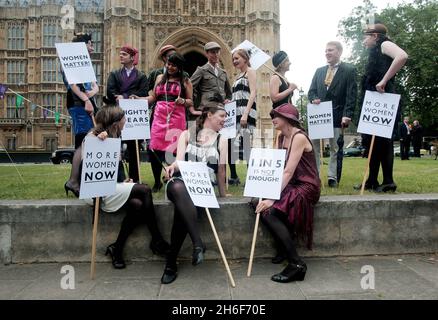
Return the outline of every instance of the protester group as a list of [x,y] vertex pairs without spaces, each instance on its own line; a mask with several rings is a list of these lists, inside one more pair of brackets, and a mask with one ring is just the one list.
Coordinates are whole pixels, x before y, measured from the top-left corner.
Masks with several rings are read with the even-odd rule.
[[[192,263],[195,267],[203,261],[206,247],[201,238],[197,220],[203,209],[193,203],[178,165],[182,160],[206,163],[212,185],[218,187],[219,197],[228,197],[227,185],[238,185],[242,183],[236,169],[235,160],[249,160],[257,124],[257,72],[251,65],[253,51],[238,46],[232,52],[232,62],[238,73],[234,82],[230,82],[228,74],[219,64],[224,48],[214,41],[205,44],[204,48],[208,63],[198,67],[191,77],[185,71],[186,62],[176,46],[166,44],[159,51],[164,67],[146,73],[138,69],[139,50],[129,45],[122,46],[119,54],[121,67],[109,74],[102,106],[95,104],[99,88],[95,82],[74,84],[64,76],[68,94],[67,107],[73,122],[76,151],[73,160],[71,174],[63,188],[79,197],[82,171],[85,166],[84,145],[88,138],[96,138],[104,141],[109,138],[125,139],[122,134],[127,119],[121,102],[128,99],[142,101],[148,106],[149,114],[150,138],[147,146],[154,179],[153,187],[141,183],[138,140],[122,140],[115,194],[103,197],[99,208],[105,212],[116,212],[123,208],[126,212],[116,241],[107,247],[114,268],[122,269],[126,267],[123,255],[123,248],[130,234],[141,223],[146,223],[152,238],[149,246],[153,253],[166,256],[166,263],[161,282],[169,285],[178,275],[177,258],[185,238],[189,235],[193,245]],[[288,81],[285,74],[290,70],[291,62],[286,52],[280,51],[272,57],[273,70],[269,86],[272,108],[270,114],[275,132],[275,149],[285,150],[285,155],[279,199],[253,199],[252,206],[274,237],[277,252],[272,262],[276,264],[287,262],[286,268],[271,278],[275,282],[303,281],[308,267],[296,252],[297,241],[304,239],[308,248],[312,248],[314,208],[320,197],[321,186],[320,173],[320,139],[310,139],[303,125],[297,108],[292,105],[292,97],[298,85]],[[355,66],[341,60],[343,49],[341,42],[331,41],[327,43],[325,53],[328,64],[317,69],[313,77],[308,94],[310,103],[314,108],[331,101],[333,134],[329,139],[330,155],[326,184],[335,189],[341,181],[342,161],[340,140],[358,108],[363,103],[366,91],[395,94],[394,77],[407,61],[408,55],[388,37],[388,30],[382,23],[366,26],[363,45],[370,52],[360,90],[357,89],[357,72]],[[364,185],[360,184],[354,187],[381,192],[395,191],[397,187],[393,178],[394,152],[393,138],[362,134],[362,141],[366,154],[372,152],[369,161],[369,175]],[[152,194],[165,187],[167,198],[175,205],[170,244],[164,239],[158,227]],[[420,154],[415,136],[421,129],[417,121],[412,128],[405,120],[401,143],[402,159],[408,158],[409,141],[412,136],[415,154]],[[236,136],[229,140],[221,134],[227,115],[225,108],[231,102],[235,103]],[[90,34],[76,34],[73,42],[86,44],[89,54],[94,50]],[[383,172],[383,181],[379,184],[378,177],[380,166]],[[401,108],[397,108],[397,116],[400,120]],[[190,121],[196,121],[196,126],[189,126]],[[227,178],[227,165],[232,173]],[[397,129],[394,125],[393,137]]]

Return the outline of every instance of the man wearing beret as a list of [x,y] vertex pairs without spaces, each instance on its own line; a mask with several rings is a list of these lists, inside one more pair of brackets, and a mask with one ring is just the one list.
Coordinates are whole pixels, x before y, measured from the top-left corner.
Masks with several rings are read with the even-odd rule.
[[[339,159],[341,163],[338,162],[338,150],[343,147],[338,145],[338,140],[340,136],[342,128],[347,128],[352,119],[356,105],[357,95],[356,70],[354,66],[340,61],[343,50],[342,44],[336,41],[327,42],[325,53],[327,61],[327,65],[317,69],[314,76],[308,93],[309,101],[313,104],[320,104],[321,102],[332,101],[333,111],[334,138],[329,139],[330,149],[330,159],[328,171],[328,185],[333,188],[337,187],[340,179],[340,172],[338,175],[338,166],[342,168],[342,160]],[[314,148],[319,172],[320,156],[320,140],[313,140]]]
[[[119,56],[122,67],[120,69],[114,70],[109,74],[107,85],[107,97],[103,98],[105,103],[114,105],[117,104],[120,99],[127,99],[133,96],[147,96],[148,79],[144,72],[140,71],[136,67],[139,57],[139,52],[136,48],[126,45],[121,48]],[[127,150],[129,159],[129,177],[135,182],[139,182],[138,165],[137,154],[135,141],[123,141],[127,146]]]
[[231,100],[232,96],[231,88],[226,71],[219,67],[220,52],[221,48],[219,44],[215,42],[208,42],[204,47],[208,61],[204,66],[198,68],[191,77],[191,81],[193,85],[194,102],[199,101],[199,109],[210,106],[216,106],[218,102],[221,103],[227,103]]

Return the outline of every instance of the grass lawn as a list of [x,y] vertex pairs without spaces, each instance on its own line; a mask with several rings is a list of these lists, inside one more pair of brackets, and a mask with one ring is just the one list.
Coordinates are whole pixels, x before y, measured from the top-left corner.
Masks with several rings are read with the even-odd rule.
[[[65,198],[65,194],[63,186],[70,173],[70,165],[58,165],[49,164],[45,165],[18,165],[17,167],[26,183],[22,183],[14,167],[9,165],[4,165],[0,166],[0,176],[2,182],[0,186],[0,199],[8,199],[12,200],[19,199],[60,199]],[[406,161],[402,161],[396,157],[394,168],[394,177],[395,181],[398,186],[397,193],[438,193],[438,162],[431,158],[413,159]],[[341,183],[339,188],[333,189],[327,187],[326,174],[328,159],[325,159],[325,164],[323,170],[324,182],[326,186],[322,191],[322,195],[356,195],[360,193],[352,188],[353,185],[361,183],[366,165],[366,159],[358,158],[345,158],[343,166],[343,174]],[[142,163],[141,169],[142,181],[152,186],[153,180],[149,163]],[[230,186],[229,192],[235,196],[243,196],[243,184],[239,186]],[[239,177],[243,183],[246,175],[246,165],[240,163],[237,167]],[[154,195],[154,199],[164,199],[164,187],[160,192]],[[71,192],[68,196],[72,197]]]

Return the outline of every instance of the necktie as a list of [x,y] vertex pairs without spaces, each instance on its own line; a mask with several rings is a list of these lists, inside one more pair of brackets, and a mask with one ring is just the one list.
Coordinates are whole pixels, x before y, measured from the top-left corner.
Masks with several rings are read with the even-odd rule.
[[325,85],[328,87],[330,87],[331,84],[334,76],[334,68],[331,66],[329,66],[327,72],[325,80]]
[[214,71],[217,78],[219,72],[217,67],[214,67]]

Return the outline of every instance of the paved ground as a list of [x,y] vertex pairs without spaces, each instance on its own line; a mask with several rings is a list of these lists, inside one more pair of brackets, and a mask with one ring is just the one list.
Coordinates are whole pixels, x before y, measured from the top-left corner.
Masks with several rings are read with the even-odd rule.
[[[221,261],[208,261],[196,267],[191,266],[189,261],[179,262],[179,278],[171,285],[160,285],[160,279],[163,269],[163,262],[134,262],[129,264],[125,270],[116,270],[108,263],[96,264],[96,281],[89,280],[90,264],[70,264],[74,269],[74,290],[61,290],[61,282],[66,283],[66,273],[61,274],[61,268],[66,264],[36,264],[0,266],[0,299],[6,300],[41,299],[64,299],[93,300],[97,299],[122,300],[238,300],[280,300],[351,299],[356,300],[417,299],[438,300],[438,254],[421,255],[357,257],[339,258],[307,259],[308,271],[305,281],[286,284],[277,284],[270,280],[271,275],[280,271],[284,267],[271,264],[269,260],[256,260],[253,269],[253,277],[246,278],[247,261],[231,261],[230,266],[237,286],[232,289]],[[374,268],[375,289],[364,290],[360,283],[372,285],[372,281],[362,280],[366,276],[372,276],[368,268],[361,275],[361,269],[368,265]],[[67,275],[73,274],[68,270]]]

